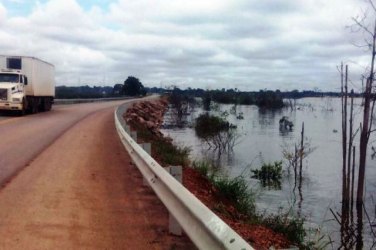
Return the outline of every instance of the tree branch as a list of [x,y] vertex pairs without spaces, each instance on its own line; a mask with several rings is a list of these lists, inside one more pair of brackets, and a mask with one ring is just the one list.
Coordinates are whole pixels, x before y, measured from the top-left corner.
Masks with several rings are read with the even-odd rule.
[[363,22],[364,20],[364,18],[360,21],[356,18],[353,17],[352,19],[359,28],[366,32],[373,37],[374,35],[365,25]]
[[373,10],[376,12],[376,8],[373,2],[371,1],[373,0],[369,0],[369,2]]

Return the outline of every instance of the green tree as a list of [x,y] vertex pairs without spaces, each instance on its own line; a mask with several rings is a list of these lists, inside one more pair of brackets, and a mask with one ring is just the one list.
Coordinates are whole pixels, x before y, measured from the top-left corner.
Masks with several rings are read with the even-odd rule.
[[123,84],[115,84],[113,88],[113,95],[121,95],[123,92]]
[[130,76],[124,81],[123,90],[123,94],[131,96],[144,95],[146,95],[146,91],[143,85],[138,78],[131,76]]

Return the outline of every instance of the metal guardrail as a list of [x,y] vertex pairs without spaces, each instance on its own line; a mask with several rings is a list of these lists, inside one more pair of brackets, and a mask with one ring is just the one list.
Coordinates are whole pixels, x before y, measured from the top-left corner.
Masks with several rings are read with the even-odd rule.
[[115,112],[115,125],[121,140],[126,149],[137,167],[150,186],[169,211],[177,221],[194,244],[200,249],[224,249],[249,250],[253,249],[248,243],[200,201],[182,185],[177,181],[166,171],[147,153],[131,137],[125,130],[125,122],[122,115],[130,103],[125,103],[117,108]]

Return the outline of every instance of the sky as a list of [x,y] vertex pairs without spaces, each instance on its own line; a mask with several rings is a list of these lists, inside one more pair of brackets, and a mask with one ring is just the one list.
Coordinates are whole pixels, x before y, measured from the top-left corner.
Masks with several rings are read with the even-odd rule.
[[368,4],[363,0],[192,0],[113,0],[0,0],[0,55],[20,55],[37,57],[55,65],[57,85],[77,86],[87,84],[91,86],[113,85],[117,83],[123,83],[128,76],[136,76],[145,86],[168,87],[173,86],[209,89],[236,88],[247,91],[265,89],[273,90],[318,89],[325,91],[339,91],[340,79],[337,68],[341,61],[349,65],[351,84],[356,90],[360,85],[360,79],[370,61],[370,53],[366,48],[355,45],[362,45],[367,37],[367,33],[354,30],[352,18],[365,14],[369,17],[375,17]]

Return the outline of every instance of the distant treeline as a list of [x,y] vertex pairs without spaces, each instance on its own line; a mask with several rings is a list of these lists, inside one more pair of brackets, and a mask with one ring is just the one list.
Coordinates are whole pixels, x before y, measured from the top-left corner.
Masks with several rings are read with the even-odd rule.
[[[279,90],[274,91],[268,90],[253,91],[249,92],[239,91],[236,89],[207,90],[199,89],[193,89],[189,88],[184,90],[177,88],[170,90],[162,88],[148,88],[147,91],[153,93],[157,93],[161,94],[165,93],[171,93],[178,94],[191,97],[202,97],[204,101],[213,101],[218,103],[231,104],[256,105],[260,107],[271,108],[280,108],[284,106],[283,99],[295,99],[307,97],[322,97],[324,96],[339,97],[341,93],[333,92],[326,92],[304,91],[300,91],[296,90],[283,92]],[[355,94],[356,96],[360,96],[360,94]]]
[[[87,85],[74,87],[68,86],[56,86],[56,98],[62,99],[79,98],[95,98],[116,97],[126,95],[143,95],[147,93],[169,94],[174,91],[187,96],[194,97],[200,97],[209,98],[213,101],[225,104],[235,104],[255,105],[273,108],[277,108],[283,106],[283,99],[295,99],[307,97],[321,97],[325,96],[340,97],[340,92],[319,92],[308,90],[300,91],[296,90],[290,91],[282,91],[278,90],[274,91],[269,90],[249,91],[251,92],[240,91],[236,89],[228,89],[206,90],[198,88],[194,89],[190,88],[182,90],[178,88],[170,89],[153,87],[151,88],[146,87],[144,88],[137,78],[130,77],[122,84],[117,84],[112,87],[110,86],[97,86],[91,87]],[[359,97],[362,95],[355,92],[355,97]],[[130,88],[135,86],[138,88]]]
[[143,85],[138,78],[132,76],[128,76],[128,77],[123,84],[115,84],[113,87],[109,86],[103,86],[105,87],[97,86],[91,87],[87,85],[74,87],[68,86],[57,86],[55,90],[56,90],[56,99],[70,99],[93,98],[118,97],[121,96],[142,96],[146,95],[147,91],[145,89]]
[[93,98],[99,98],[110,97],[119,96],[118,94],[114,93],[114,88],[110,86],[106,86],[102,87],[98,86],[91,87],[86,85],[87,86],[79,86],[75,87],[67,86],[57,86],[56,89],[55,98],[60,99],[72,99]]
[[[278,95],[285,99],[295,99],[309,97],[321,97],[325,96],[334,97],[340,97],[342,93],[338,92],[325,92],[309,90],[297,91],[299,90],[285,91],[276,90],[274,91],[270,90],[248,91],[240,91],[236,89],[228,89],[206,90],[198,88],[196,89],[189,88],[184,90],[178,89],[182,92],[191,96],[199,97],[203,97],[206,92],[219,93],[219,92],[223,93],[223,92],[227,93],[232,94],[236,93],[241,95],[248,94],[252,95],[252,94],[256,95],[259,93],[268,92],[274,92]],[[151,93],[157,93],[161,94],[164,93],[168,93],[172,91],[171,89],[168,89],[156,87],[146,88],[147,91]],[[353,94],[357,97],[361,97],[360,93]]]

